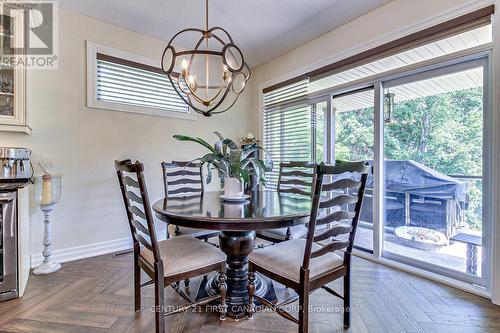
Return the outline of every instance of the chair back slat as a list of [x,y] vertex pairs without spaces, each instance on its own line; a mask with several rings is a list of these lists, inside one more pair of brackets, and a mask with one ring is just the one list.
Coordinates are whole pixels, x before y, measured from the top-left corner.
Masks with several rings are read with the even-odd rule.
[[335,222],[339,222],[345,220],[350,220],[355,217],[355,213],[353,212],[342,210],[340,210],[333,213],[317,219],[316,222],[316,226],[320,226],[326,224]]
[[149,236],[149,230],[143,224],[136,220],[132,220],[131,223],[134,227],[143,233]]
[[139,183],[135,180],[128,176],[126,176],[125,175],[124,180],[125,185],[139,189]]
[[127,191],[126,193],[126,197],[130,200],[141,205],[143,205],[143,200],[137,195],[133,192],[131,191]]
[[314,242],[317,242],[322,241],[328,239],[332,237],[336,237],[342,234],[347,234],[351,232],[352,230],[352,226],[346,225],[337,225],[319,234],[314,236]]
[[135,238],[139,241],[139,243],[145,247],[149,250],[153,252],[153,247],[150,241],[146,240],[142,235],[136,232],[137,233],[134,233]]
[[147,217],[145,213],[137,207],[132,205],[128,207],[130,212],[131,213],[136,216],[146,221],[147,221]]
[[339,207],[350,204],[356,203],[358,199],[357,197],[352,196],[344,194],[339,195],[335,196],[331,199],[325,200],[320,202],[320,209],[326,208]]
[[187,178],[183,179],[178,179],[174,181],[169,182],[169,185],[177,185],[194,184],[200,184],[201,182],[201,180],[199,179],[192,179]]
[[323,184],[323,191],[343,190],[344,189],[359,188],[361,184],[360,183],[360,182],[355,180],[346,178],[347,179],[341,179],[337,181],[331,183]]
[[[181,170],[177,170],[179,171],[168,172],[167,175],[171,177],[182,176],[197,176],[199,173],[197,171]],[[168,164],[170,168],[171,163],[167,163],[167,166]]]
[[316,250],[311,253],[311,258],[314,258],[322,256],[330,252],[332,252],[346,248],[349,244],[349,241],[342,241],[334,240],[326,245],[317,250]]
[[296,188],[281,188],[279,192],[282,193],[289,193],[302,195],[306,196],[310,196],[312,192]]
[[162,165],[164,184],[165,197],[176,196],[188,196],[194,194],[198,196],[202,193],[204,189],[202,168],[201,164],[197,163],[182,161],[173,161],[171,162],[163,162]]
[[292,179],[286,180],[288,179],[282,179],[281,181],[281,185],[294,185],[307,187],[311,187],[312,185],[312,181],[305,181],[301,179]]
[[[290,171],[283,171],[281,172],[282,176],[289,177],[294,177],[292,176],[298,177],[302,177],[309,178],[311,175],[311,173],[298,170],[292,170]],[[284,163],[283,163],[283,164],[287,165]],[[309,164],[308,162],[307,164]]]
[[117,174],[123,199],[134,244],[134,251],[140,252],[140,244],[153,253],[155,262],[161,261],[158,241],[156,235],[153,217],[144,176],[144,165],[137,160],[134,164],[128,159],[126,160],[115,161],[115,167]]
[[173,190],[169,190],[168,193],[169,196],[172,195],[187,193],[201,193],[203,189],[199,188],[183,187]]
[[[367,162],[336,161],[336,165],[328,165],[322,164],[317,166],[315,172],[315,179],[314,192],[303,262],[303,269],[308,270],[311,259],[317,258],[332,252],[340,250],[344,250],[344,265],[350,265],[351,253],[358,224],[367,176],[371,168]],[[316,234],[316,228],[320,224],[322,228],[321,234]],[[351,189],[357,190],[357,195],[348,195]],[[354,204],[354,212],[346,209]],[[347,235],[346,239],[335,238],[342,235]],[[322,244],[316,244],[313,252],[313,243],[322,241]],[[324,183],[325,179],[334,179],[329,183]]]
[[312,196],[311,195],[315,177],[315,168],[316,164],[307,162],[281,162],[278,181],[277,191],[283,193],[290,193],[308,196]]

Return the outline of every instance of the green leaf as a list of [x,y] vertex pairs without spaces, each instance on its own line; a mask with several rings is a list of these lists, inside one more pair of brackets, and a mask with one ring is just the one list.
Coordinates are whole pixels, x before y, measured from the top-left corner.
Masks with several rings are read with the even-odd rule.
[[206,183],[209,184],[211,183],[212,179],[212,173],[211,169],[210,164],[207,164],[207,170]]
[[224,138],[221,133],[220,133],[216,131],[212,132],[218,137],[221,142],[222,140],[223,142]]
[[248,184],[250,183],[250,174],[247,170],[241,169],[243,170],[240,170],[241,179]]
[[245,160],[246,158],[255,152],[263,148],[261,148],[255,145],[246,145],[242,150],[240,160],[241,158],[241,161]]
[[205,147],[214,153],[216,153],[215,149],[207,142],[204,140],[200,138],[196,138],[188,136],[182,135],[175,135],[173,136],[176,140],[181,141],[188,141],[197,143]]
[[235,149],[239,149],[239,146],[232,140],[228,138],[226,138],[222,141],[224,145],[228,146],[231,150]]

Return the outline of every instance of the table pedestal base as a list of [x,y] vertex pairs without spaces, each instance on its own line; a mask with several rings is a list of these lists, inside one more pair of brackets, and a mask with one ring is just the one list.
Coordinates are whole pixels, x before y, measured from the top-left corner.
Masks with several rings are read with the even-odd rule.
[[[233,319],[240,319],[246,317],[248,306],[248,295],[246,287],[243,294],[243,290],[234,290],[232,295],[229,294],[229,289],[226,298],[226,304],[228,305],[227,316]],[[277,296],[272,281],[268,278],[257,273],[255,281],[256,289],[254,294],[262,297],[273,303],[277,303]],[[219,294],[219,291],[217,287],[216,275],[206,280],[202,280],[196,298],[196,300]],[[221,304],[217,301],[210,304],[210,306]],[[257,306],[261,305],[256,299],[253,303]]]
[[[226,266],[227,284],[226,303],[228,306],[228,316],[232,318],[238,319],[246,316],[246,310],[248,306],[249,297],[247,288],[248,284],[248,255],[253,251],[255,244],[255,231],[222,231],[219,236],[219,242],[221,250],[227,255]],[[273,285],[271,280],[256,273],[255,286],[255,294],[268,300],[275,303],[277,299]],[[199,299],[205,296],[218,294],[217,282],[213,276],[207,281],[202,281],[197,297]]]

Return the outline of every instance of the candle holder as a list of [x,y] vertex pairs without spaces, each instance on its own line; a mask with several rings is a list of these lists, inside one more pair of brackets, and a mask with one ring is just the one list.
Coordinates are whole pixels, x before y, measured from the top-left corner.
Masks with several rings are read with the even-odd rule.
[[44,222],[43,253],[43,261],[33,272],[34,274],[41,275],[52,273],[57,271],[61,268],[61,264],[51,259],[52,251],[52,244],[50,224],[50,216],[56,205],[60,200],[62,187],[62,175],[58,174],[49,174],[47,173],[34,178],[35,190],[35,201],[39,204],[44,216],[43,224]]

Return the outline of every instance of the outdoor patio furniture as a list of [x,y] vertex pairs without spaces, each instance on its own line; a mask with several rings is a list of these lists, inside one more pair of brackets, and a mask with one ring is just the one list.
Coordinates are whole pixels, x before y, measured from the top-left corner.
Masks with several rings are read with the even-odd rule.
[[478,261],[478,249],[482,244],[482,236],[477,234],[471,233],[467,233],[463,232],[456,235],[450,238],[451,241],[455,241],[464,243],[467,245],[466,260],[466,271],[468,274],[477,275]]
[[[455,232],[456,226],[462,224],[464,216],[461,212],[467,200],[467,186],[465,182],[446,175],[417,162],[410,160],[401,161],[397,160],[385,160],[385,186],[386,226],[393,228],[404,226],[426,227],[443,233],[450,238]],[[361,214],[360,221],[372,223],[373,218],[372,206],[373,175],[369,175]]]

